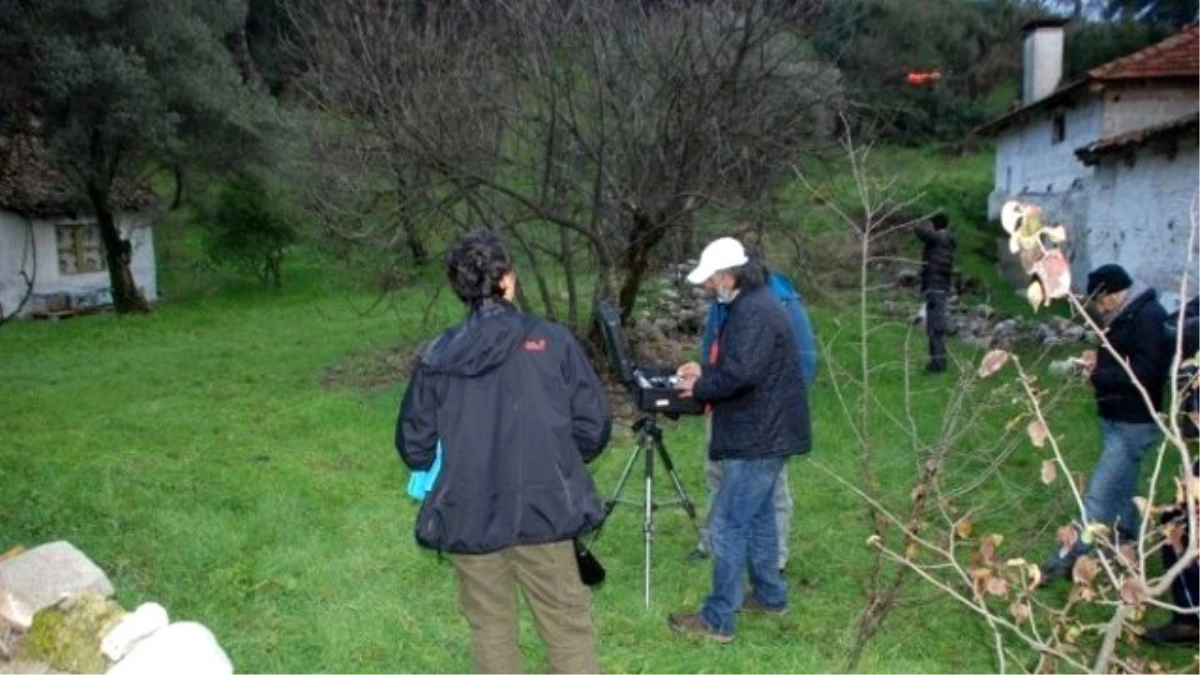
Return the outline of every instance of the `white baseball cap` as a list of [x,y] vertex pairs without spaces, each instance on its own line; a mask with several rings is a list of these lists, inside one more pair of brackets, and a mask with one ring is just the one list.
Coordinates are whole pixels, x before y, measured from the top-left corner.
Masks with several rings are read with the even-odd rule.
[[702,252],[698,265],[687,277],[688,281],[694,285],[700,285],[704,283],[716,272],[745,265],[748,261],[743,245],[736,238],[724,237],[711,242]]

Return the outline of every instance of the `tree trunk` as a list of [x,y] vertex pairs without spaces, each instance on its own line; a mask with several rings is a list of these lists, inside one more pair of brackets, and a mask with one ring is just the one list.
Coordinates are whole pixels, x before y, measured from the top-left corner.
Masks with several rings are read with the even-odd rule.
[[137,287],[130,268],[131,253],[127,250],[128,243],[122,241],[111,207],[107,190],[93,184],[89,186],[88,193],[97,221],[103,244],[110,278],[111,294],[115,310],[119,313],[149,313],[150,306]]
[[246,26],[250,19],[250,3],[246,2],[241,13],[241,19],[235,29],[225,36],[225,43],[238,70],[242,77],[244,83],[254,88],[259,88],[264,83],[249,48],[246,30]]
[[634,225],[630,234],[624,266],[625,277],[618,295],[622,321],[626,324],[633,311],[645,274],[649,267],[651,253],[663,237],[664,229],[661,225],[662,218],[661,214],[649,214],[642,210],[633,214]]
[[402,175],[397,178],[397,196],[399,207],[399,216],[400,224],[404,234],[405,242],[416,265],[422,266],[429,262],[429,251],[421,236],[412,205],[409,184]]

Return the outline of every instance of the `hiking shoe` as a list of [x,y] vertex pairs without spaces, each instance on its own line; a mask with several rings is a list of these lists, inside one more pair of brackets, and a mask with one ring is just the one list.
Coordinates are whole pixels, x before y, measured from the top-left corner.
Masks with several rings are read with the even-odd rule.
[[722,644],[733,642],[733,635],[724,635],[711,628],[699,614],[671,614],[668,618],[668,623],[671,629],[678,632],[707,638]]
[[1200,641],[1200,624],[1178,621],[1171,621],[1158,627],[1147,629],[1139,638],[1153,644],[1161,646],[1190,646],[1194,649]]
[[783,616],[787,611],[787,605],[777,607],[768,605],[762,602],[751,592],[746,592],[743,603],[741,607],[741,611],[747,613],[762,614],[774,616]]

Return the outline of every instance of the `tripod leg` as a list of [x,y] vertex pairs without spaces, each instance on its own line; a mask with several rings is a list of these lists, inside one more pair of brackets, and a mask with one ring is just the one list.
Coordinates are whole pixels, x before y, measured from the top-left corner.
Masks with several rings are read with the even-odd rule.
[[[644,574],[645,602],[646,609],[650,609],[651,583],[652,547],[653,533],[653,512],[652,489],[652,478],[647,474],[645,493],[645,518],[644,522],[645,544]],[[648,457],[653,455],[647,453]]]
[[674,488],[698,538],[700,537],[700,531],[697,521],[697,511],[694,504],[688,496],[676,471],[674,464],[661,439],[655,439],[655,449],[672,481]]
[[642,444],[639,443],[630,456],[622,471],[612,495],[607,501],[605,505],[606,517],[611,514],[616,505],[620,501],[620,497],[628,480],[639,453],[643,451]]

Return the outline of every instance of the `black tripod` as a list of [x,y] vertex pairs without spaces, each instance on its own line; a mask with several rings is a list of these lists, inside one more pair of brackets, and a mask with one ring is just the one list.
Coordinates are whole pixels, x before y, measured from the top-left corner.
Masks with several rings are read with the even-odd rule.
[[[656,423],[656,416],[652,413],[642,416],[633,427],[638,433],[637,445],[622,472],[612,497],[605,502],[606,519],[619,503],[643,506],[644,512],[645,559],[644,563],[646,608],[650,606],[651,560],[653,533],[653,511],[663,506],[681,505],[687,514],[694,530],[699,538],[695,506],[686,493],[675,469],[674,464],[662,441],[662,432]],[[657,455],[672,481],[677,498],[669,501],[659,502],[653,499],[654,456]],[[640,502],[620,499],[639,454],[644,457],[645,498]]]

